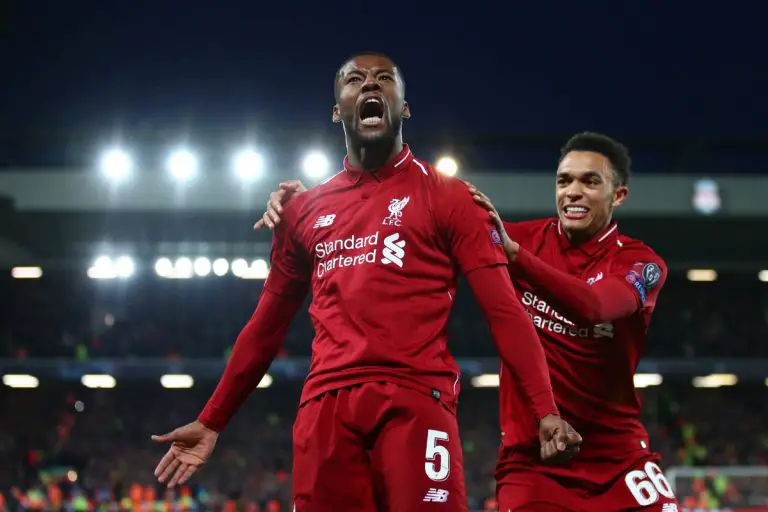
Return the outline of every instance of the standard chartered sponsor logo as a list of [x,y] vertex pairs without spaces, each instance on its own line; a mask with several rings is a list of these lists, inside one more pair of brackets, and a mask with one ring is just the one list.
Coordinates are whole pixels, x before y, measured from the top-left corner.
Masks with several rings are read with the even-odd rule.
[[378,231],[371,235],[361,237],[354,235],[349,237],[316,244],[315,253],[319,261],[316,270],[317,277],[322,278],[329,272],[335,269],[355,266],[364,263],[375,263],[379,235]]
[[[318,278],[322,278],[335,269],[351,267],[366,263],[376,263],[379,240],[379,231],[370,235],[364,236],[353,235],[346,238],[317,243],[314,248],[317,259],[316,274]],[[381,263],[386,264],[393,264],[398,267],[402,268],[406,242],[401,237],[399,233],[394,233],[384,238],[383,245]]]
[[525,291],[522,296],[522,301],[526,308],[528,313],[536,327],[543,331],[555,334],[562,334],[574,337],[587,338],[614,338],[613,325],[609,323],[598,324],[590,327],[578,326],[559,313],[546,302],[530,291]]
[[400,236],[398,232],[388,236],[384,240],[384,248],[382,252],[383,259],[380,261],[384,264],[394,264],[401,268],[403,265],[403,258],[405,254],[404,248],[406,244],[406,240],[400,240]]

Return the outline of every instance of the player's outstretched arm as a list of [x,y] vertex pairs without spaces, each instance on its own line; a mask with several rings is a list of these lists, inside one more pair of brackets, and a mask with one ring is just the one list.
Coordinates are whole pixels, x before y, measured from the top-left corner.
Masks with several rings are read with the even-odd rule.
[[280,222],[283,211],[283,206],[293,198],[307,191],[307,189],[300,180],[288,180],[290,181],[281,182],[277,190],[270,193],[265,212],[259,220],[254,224],[253,229],[258,230],[266,227],[271,230]]
[[303,297],[284,298],[265,289],[253,315],[238,337],[226,368],[215,391],[197,420],[178,428],[168,434],[151,437],[155,442],[171,443],[171,447],[157,466],[154,473],[160,483],[167,483],[168,488],[183,485],[210,456],[216,444],[218,434],[227,424],[261,380],[281,347],[291,321],[303,302]]
[[[569,318],[580,323],[596,324],[610,322],[629,316],[637,311],[645,303],[645,294],[628,286],[624,279],[636,262],[632,261],[626,269],[592,285],[577,277],[550,266],[534,255],[521,248],[506,232],[505,224],[488,197],[471,185],[469,190],[476,202],[487,210],[492,221],[498,230],[509,262],[511,271],[520,273],[539,290],[545,293],[548,302]],[[650,254],[637,254],[638,261],[650,261]]]
[[562,462],[578,451],[582,441],[581,436],[566,422],[560,418],[552,390],[546,358],[537,334],[527,314],[517,299],[506,269],[503,265],[475,269],[465,276],[489,324],[494,342],[506,368],[513,372],[534,412],[539,425],[539,433],[542,460],[553,462]]
[[171,443],[171,447],[156,468],[155,475],[161,483],[168,482],[169,487],[185,483],[210,456],[215,446],[218,435],[262,379],[278,352],[284,340],[291,321],[302,304],[308,292],[311,278],[311,269],[302,243],[293,237],[295,230],[295,208],[288,208],[285,213],[287,221],[274,231],[271,255],[272,265],[258,304],[254,313],[239,335],[224,372],[215,391],[196,421],[181,427],[164,436],[152,436],[155,442]]

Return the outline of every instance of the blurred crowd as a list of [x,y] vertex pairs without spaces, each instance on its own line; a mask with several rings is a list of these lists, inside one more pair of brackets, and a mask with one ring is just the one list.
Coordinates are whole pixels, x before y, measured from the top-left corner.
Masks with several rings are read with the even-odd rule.
[[[301,383],[281,381],[256,393],[223,436],[210,464],[183,488],[171,492],[155,485],[152,471],[165,449],[150,442],[150,435],[163,432],[194,418],[216,382],[198,382],[191,390],[166,390],[157,385],[122,379],[116,389],[90,390],[77,383],[41,379],[40,388],[27,390],[0,388],[0,512],[20,510],[201,510],[290,512],[291,431]],[[70,360],[157,358],[226,358],[238,333],[256,305],[263,282],[219,278],[176,281],[145,277],[123,282],[97,282],[67,274],[37,281],[16,281],[0,277],[0,359],[59,358]],[[750,505],[768,507],[768,473],[711,472],[708,466],[768,468],[768,387],[745,382],[731,388],[701,389],[667,376],[662,386],[641,390],[653,449],[662,453],[666,467],[703,468],[700,473],[682,472],[673,477],[686,510],[711,510]],[[674,275],[670,277],[653,320],[646,353],[649,357],[768,358],[768,287],[755,280],[725,278],[712,283],[692,283]],[[499,443],[496,390],[466,387],[462,394],[460,413],[468,492],[473,510],[495,511],[493,473]],[[450,322],[449,343],[458,357],[494,356],[494,347],[471,293],[462,284]],[[282,356],[308,356],[313,330],[306,310],[294,320]]]
[[[163,390],[157,385],[121,385],[114,389],[92,390],[76,384],[43,381],[37,390],[0,390],[0,501],[0,510],[16,511],[20,505],[35,510],[207,510],[290,511],[291,459],[291,433],[300,384],[275,386],[256,392],[220,439],[212,460],[186,487],[169,492],[154,484],[153,470],[166,448],[150,441],[151,434],[162,433],[195,418],[215,383],[206,381],[189,390]],[[643,389],[646,424],[650,432],[652,448],[662,453],[665,466],[768,466],[768,403],[764,386],[696,390],[687,382],[666,382],[661,387]],[[493,473],[499,443],[496,389],[465,389],[459,406],[468,490],[472,510],[495,511]],[[708,472],[676,481],[688,506],[720,507],[751,504],[768,506],[768,477],[758,475],[735,478]]]
[[[122,282],[95,282],[84,278],[76,281],[70,280],[15,281],[5,277],[0,280],[0,358],[57,357],[84,359],[123,357],[183,358],[218,358],[225,356],[256,305],[263,282],[220,278],[195,279],[180,281],[145,277]],[[768,286],[754,279],[727,277],[712,283],[690,282],[672,274],[662,294],[651,326],[646,353],[647,357],[768,357]],[[495,352],[486,324],[469,290],[462,283],[450,320],[449,343],[454,354],[461,357],[495,356]],[[295,319],[285,344],[284,355],[309,356],[313,330],[306,308]]]

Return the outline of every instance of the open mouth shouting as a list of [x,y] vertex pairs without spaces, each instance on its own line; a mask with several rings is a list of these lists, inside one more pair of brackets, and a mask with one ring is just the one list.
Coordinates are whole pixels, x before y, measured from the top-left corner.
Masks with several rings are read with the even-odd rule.
[[362,98],[358,105],[358,116],[361,125],[368,127],[376,127],[382,124],[385,113],[385,106],[383,98],[377,95],[369,95]]

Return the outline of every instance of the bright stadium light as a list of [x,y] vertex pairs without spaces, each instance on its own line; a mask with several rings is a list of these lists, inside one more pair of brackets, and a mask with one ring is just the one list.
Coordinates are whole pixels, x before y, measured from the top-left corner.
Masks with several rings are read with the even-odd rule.
[[36,388],[39,386],[39,380],[35,376],[27,374],[7,374],[2,377],[3,384],[11,388],[25,389]]
[[327,175],[330,169],[330,163],[327,157],[324,154],[314,151],[307,154],[303,161],[302,168],[306,176],[315,179],[321,178]]
[[187,181],[193,179],[198,169],[198,161],[194,154],[185,149],[180,149],[173,152],[170,156],[167,163],[168,170],[175,179],[179,181]]
[[155,271],[157,275],[164,278],[168,278],[172,277],[173,271],[173,264],[170,259],[164,257],[158,259],[155,264]]
[[42,277],[43,273],[42,268],[35,266],[25,266],[23,267],[13,267],[11,270],[11,274],[12,278],[17,279],[38,279]]
[[133,167],[133,163],[129,154],[121,149],[114,148],[104,152],[101,157],[99,166],[102,174],[110,180],[116,182],[124,181],[129,175]]
[[273,382],[273,378],[268,374],[265,374],[257,386],[257,388],[262,389],[264,389],[270,387]]
[[179,279],[187,279],[192,277],[194,272],[193,263],[190,259],[185,257],[181,257],[176,260],[174,264],[174,268],[172,277]]
[[194,380],[192,376],[184,374],[166,374],[161,377],[160,381],[163,388],[170,389],[187,389],[192,388],[194,384]]
[[238,277],[245,279],[266,279],[268,275],[269,269],[267,262],[262,259],[258,259],[251,262],[250,266],[243,267],[239,262],[237,265],[237,272],[235,272],[235,264],[233,261],[233,272]]
[[117,275],[114,263],[110,257],[106,256],[99,256],[88,269],[87,272],[88,277],[92,279],[115,279]]
[[81,377],[81,383],[86,387],[94,389],[110,389],[116,387],[116,381],[113,376],[106,374],[86,374]]
[[687,271],[687,280],[694,282],[711,282],[716,281],[718,276],[716,271],[713,269],[692,269]]
[[441,157],[437,162],[435,166],[436,170],[446,175],[451,176],[455,176],[458,171],[458,163],[454,158],[450,157]]
[[252,149],[245,149],[235,154],[233,161],[233,165],[235,173],[240,180],[247,183],[251,183],[261,176],[263,169],[263,159],[261,155]]
[[473,387],[483,388],[492,387],[496,388],[499,387],[500,377],[498,374],[482,374],[471,378],[471,383]]
[[231,267],[232,273],[237,277],[241,278],[248,273],[249,267],[247,262],[243,259],[237,259],[232,262]]
[[115,262],[114,266],[116,276],[120,278],[125,278],[129,277],[134,274],[135,269],[135,265],[132,258],[125,256],[120,256]]
[[226,275],[229,270],[229,264],[227,260],[222,258],[219,258],[214,261],[212,265],[212,270],[215,275],[220,277]]
[[204,277],[210,274],[212,266],[211,262],[208,258],[200,257],[196,258],[193,264],[193,268],[195,275],[200,277]]
[[758,274],[758,279],[762,282],[768,282],[768,270],[761,270]]
[[694,377],[692,381],[693,386],[699,388],[715,388],[735,385],[738,381],[737,375],[731,374],[718,374],[716,373],[703,376]]
[[635,388],[645,388],[653,386],[658,386],[663,382],[663,378],[661,374],[645,373],[635,373],[633,379]]

